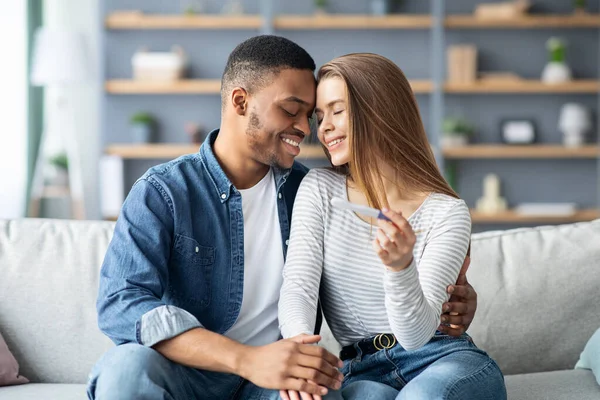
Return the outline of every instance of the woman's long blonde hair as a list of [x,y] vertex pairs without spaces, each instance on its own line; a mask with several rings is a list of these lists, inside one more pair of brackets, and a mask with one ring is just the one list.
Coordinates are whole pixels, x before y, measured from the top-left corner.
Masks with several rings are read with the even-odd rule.
[[438,192],[457,198],[459,197],[448,184],[439,171],[422,123],[417,103],[409,83],[401,69],[390,60],[377,54],[365,53],[356,53],[339,57],[323,65],[318,72],[317,82],[334,77],[341,78],[345,83],[347,90],[347,113],[349,117],[349,140],[352,162],[333,169],[348,176],[357,187],[364,193],[370,205],[377,208],[389,207],[384,189],[383,174],[380,167],[382,162],[393,169],[395,174],[392,178],[402,185],[402,189],[415,193]]

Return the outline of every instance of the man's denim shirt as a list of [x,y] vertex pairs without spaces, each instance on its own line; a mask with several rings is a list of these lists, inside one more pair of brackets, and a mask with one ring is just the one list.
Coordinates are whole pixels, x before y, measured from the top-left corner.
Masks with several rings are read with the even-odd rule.
[[[210,133],[198,152],[152,168],[134,184],[122,208],[101,271],[97,309],[100,329],[117,344],[132,342],[148,346],[173,337],[193,328],[200,327],[222,334],[229,330],[237,319],[242,303],[244,267],[244,226],[241,195],[227,177],[214,155],[212,147],[218,134],[217,130]],[[290,229],[292,206],[300,183],[308,170],[297,162],[290,170],[274,170],[277,193],[277,205],[285,258]]]

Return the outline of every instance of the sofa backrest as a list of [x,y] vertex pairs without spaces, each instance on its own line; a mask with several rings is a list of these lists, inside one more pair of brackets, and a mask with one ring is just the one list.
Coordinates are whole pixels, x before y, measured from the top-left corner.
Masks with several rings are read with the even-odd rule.
[[487,351],[497,362],[505,374],[572,369],[589,338],[600,326],[600,220],[589,222],[474,234],[472,241],[472,264],[466,276],[478,292],[478,311],[469,332],[477,345]]
[[85,383],[91,369],[102,353],[112,346],[112,342],[98,330],[95,304],[97,295],[99,270],[113,230],[113,223],[103,222],[23,219],[23,220],[0,221],[0,330],[21,367],[21,374],[35,382],[70,383]]

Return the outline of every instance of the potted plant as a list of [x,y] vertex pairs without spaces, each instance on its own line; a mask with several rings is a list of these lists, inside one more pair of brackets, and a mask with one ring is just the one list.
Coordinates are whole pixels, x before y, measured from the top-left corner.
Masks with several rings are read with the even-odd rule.
[[542,73],[542,81],[549,84],[563,83],[571,80],[572,76],[570,68],[566,63],[566,42],[562,39],[556,37],[552,37],[547,41],[546,46],[549,52],[549,61]]
[[315,14],[318,15],[322,15],[327,13],[326,6],[327,8],[327,0],[314,0],[315,10]]
[[575,13],[578,14],[585,14],[587,13],[586,8],[586,0],[574,0],[574,5]]
[[135,143],[151,143],[154,139],[154,131],[155,121],[153,116],[148,113],[144,112],[138,112],[132,116],[130,120],[132,137]]
[[193,16],[199,14],[201,14],[204,10],[204,0],[181,0],[181,4],[183,11],[184,15],[189,16]]
[[184,128],[189,137],[192,144],[199,145],[203,142],[206,136],[205,132],[202,126],[196,123],[192,122],[187,122]]
[[68,186],[69,181],[68,176],[68,156],[64,153],[59,153],[49,158],[48,161],[50,167],[48,173],[48,182],[50,185],[61,186]]
[[463,118],[446,118],[443,123],[443,133],[441,141],[441,147],[449,147],[464,146],[469,142],[469,138],[473,135],[474,131],[473,125]]

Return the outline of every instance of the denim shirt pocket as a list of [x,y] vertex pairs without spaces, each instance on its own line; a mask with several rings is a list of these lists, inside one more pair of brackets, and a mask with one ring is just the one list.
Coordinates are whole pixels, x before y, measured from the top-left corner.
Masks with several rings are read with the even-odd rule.
[[173,268],[171,272],[170,283],[171,290],[177,300],[184,303],[198,305],[205,307],[210,304],[211,296],[211,282],[215,260],[215,247],[201,245],[193,238],[179,234],[175,236]]

